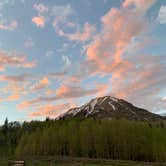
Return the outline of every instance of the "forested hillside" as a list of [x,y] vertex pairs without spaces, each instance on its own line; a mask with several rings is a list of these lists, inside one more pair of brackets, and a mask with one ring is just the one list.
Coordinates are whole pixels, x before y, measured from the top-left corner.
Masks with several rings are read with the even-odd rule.
[[16,122],[12,123],[5,122],[0,131],[0,156],[4,156],[15,155],[19,157],[36,156],[49,156],[53,155],[62,156],[83,157],[98,158],[105,158],[114,159],[129,160],[152,161],[166,161],[166,127],[164,122],[155,123],[139,122],[123,120],[89,119],[84,118],[80,119],[76,119],[60,120],[47,120],[43,122],[33,122],[20,124]]

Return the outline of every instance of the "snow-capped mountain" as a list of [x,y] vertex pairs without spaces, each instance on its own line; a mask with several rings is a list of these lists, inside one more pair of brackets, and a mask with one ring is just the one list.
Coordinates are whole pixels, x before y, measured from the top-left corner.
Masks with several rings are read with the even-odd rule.
[[152,113],[144,109],[136,107],[130,103],[124,100],[109,96],[103,96],[105,97],[100,97],[92,99],[91,101],[84,105],[83,106],[70,109],[64,114],[58,117],[60,118],[57,119],[64,119],[74,117],[93,117],[97,118],[118,119],[139,120],[144,121],[153,121],[162,119],[162,117],[158,115]]

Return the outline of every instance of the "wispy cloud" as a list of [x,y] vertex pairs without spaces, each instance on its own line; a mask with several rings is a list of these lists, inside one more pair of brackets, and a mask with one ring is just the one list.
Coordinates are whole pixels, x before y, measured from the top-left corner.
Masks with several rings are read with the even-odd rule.
[[37,3],[39,4],[34,4],[34,8],[37,12],[37,16],[35,16],[32,18],[32,22],[36,24],[39,27],[44,27],[47,21],[48,20],[52,22],[54,27],[58,27],[60,23],[62,23],[66,22],[67,17],[73,13],[73,10],[70,5],[66,4],[68,5],[61,5],[47,6],[41,3]]
[[11,95],[6,98],[5,97],[1,98],[0,97],[0,102],[10,102],[15,101],[20,99],[20,95],[18,94],[15,94]]
[[25,74],[17,75],[1,75],[0,78],[1,81],[14,82],[23,82],[29,78],[33,77],[32,74],[23,73]]
[[165,24],[166,22],[166,6],[161,6],[159,11],[157,20],[161,23],[159,24]]
[[81,32],[77,31],[79,32],[71,33],[72,34],[66,33],[61,29],[58,31],[56,32],[61,36],[63,36],[69,39],[69,40],[76,41],[84,42],[89,40],[93,37],[95,30],[96,32],[95,26],[91,25],[90,25],[88,22],[84,24],[83,31]]
[[43,78],[39,81],[33,85],[31,87],[32,91],[38,91],[46,88],[50,83],[49,79],[46,77]]
[[26,56],[23,56],[18,54],[14,52],[4,51],[5,50],[0,50],[0,70],[4,70],[8,67],[23,68],[31,68],[35,66],[36,65],[36,61],[31,61],[31,62],[27,60]]
[[97,94],[98,90],[96,89],[84,89],[77,86],[78,87],[64,85],[60,86],[57,90],[56,88],[55,94],[56,94],[55,96],[47,97],[41,97],[26,101],[23,102],[18,105],[18,109],[23,110],[21,109],[26,109],[32,106],[35,106],[41,103],[46,102],[52,102],[66,99],[71,100],[69,99],[79,98],[87,96],[91,96]]
[[8,23],[5,21],[0,20],[0,30],[6,30],[13,31],[17,28],[18,24],[17,21],[13,21],[9,23]]
[[42,116],[55,118],[64,113],[70,108],[74,106],[76,106],[71,103],[65,103],[65,104],[49,105],[41,106],[37,108],[37,111],[29,113],[28,116],[33,117],[40,117]]
[[[80,28],[80,25],[75,21],[71,20],[71,16],[73,16],[75,12],[74,11],[70,4],[62,5],[47,6],[41,3],[37,4],[34,4],[34,8],[37,12],[37,16],[36,16],[32,18],[32,22],[36,24],[39,27],[44,27],[48,19],[49,23],[51,21],[56,33],[61,36],[68,38],[69,40],[83,42],[87,41],[91,39],[96,29],[95,30],[95,26],[87,22],[84,24],[83,28]],[[66,27],[67,28],[70,28],[74,30],[74,33],[69,33],[65,32]]]
[[47,6],[41,3],[37,4],[34,4],[33,8],[34,6],[34,10],[35,9],[39,12],[37,13],[41,13],[40,14],[45,12],[49,12],[47,11],[49,10]]

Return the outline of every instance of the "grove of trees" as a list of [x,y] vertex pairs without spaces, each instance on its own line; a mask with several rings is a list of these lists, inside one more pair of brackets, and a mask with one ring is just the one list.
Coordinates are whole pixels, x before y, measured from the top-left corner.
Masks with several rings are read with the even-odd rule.
[[126,160],[156,161],[166,161],[166,128],[163,123],[160,125],[155,125],[143,122],[139,122],[123,120],[114,120],[82,119],[69,119],[71,120],[66,120],[50,121],[44,122],[43,127],[37,127],[30,132],[26,129],[22,134],[21,139],[18,143],[15,150],[15,155],[20,156],[34,156],[51,155],[64,156],[81,157],[100,158],[104,158]]

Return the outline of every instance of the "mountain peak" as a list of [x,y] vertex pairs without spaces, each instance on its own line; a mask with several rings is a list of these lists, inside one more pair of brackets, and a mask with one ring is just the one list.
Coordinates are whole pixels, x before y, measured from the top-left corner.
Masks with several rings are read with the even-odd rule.
[[162,119],[162,117],[158,115],[152,113],[144,109],[140,108],[137,107],[126,101],[122,99],[120,99],[110,96],[106,96],[102,97],[99,97],[92,99],[87,103],[79,107],[69,109],[66,113],[60,116],[59,119],[63,119],[75,117],[86,117],[84,118],[91,117],[99,118],[114,119],[123,119],[134,120],[149,121],[153,121],[157,120]]

